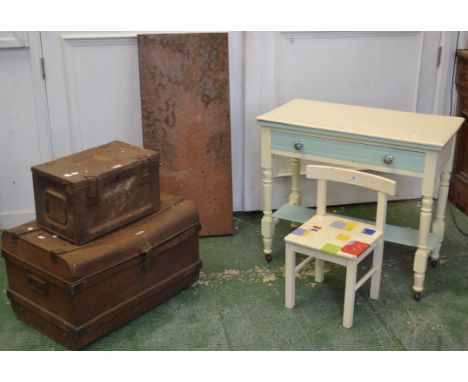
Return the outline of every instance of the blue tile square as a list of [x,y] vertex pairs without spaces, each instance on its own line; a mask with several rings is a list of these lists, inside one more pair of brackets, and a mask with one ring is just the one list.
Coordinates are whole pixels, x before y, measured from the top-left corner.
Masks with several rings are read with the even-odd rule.
[[301,228],[297,228],[293,231],[292,232],[293,234],[298,235],[303,235],[306,231],[306,230]]
[[346,223],[341,221],[335,221],[331,223],[330,226],[338,229],[345,229]]

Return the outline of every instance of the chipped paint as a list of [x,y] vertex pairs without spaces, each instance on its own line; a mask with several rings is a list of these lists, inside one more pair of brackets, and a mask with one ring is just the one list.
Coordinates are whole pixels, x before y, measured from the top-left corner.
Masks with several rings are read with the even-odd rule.
[[[197,286],[214,287],[225,282],[235,280],[245,284],[259,283],[270,284],[280,280],[284,280],[285,272],[284,266],[272,269],[272,268],[265,266],[255,266],[254,268],[245,270],[233,269],[227,269],[223,272],[207,273],[201,271],[199,281],[192,286]],[[308,264],[297,274],[297,279],[307,279],[311,278],[315,279],[315,270],[313,265]],[[307,284],[312,288],[315,287],[315,282]],[[328,272],[327,268],[325,268],[324,273]]]
[[70,177],[74,176],[79,175],[79,172],[75,171],[74,172],[64,173],[63,176],[66,177]]

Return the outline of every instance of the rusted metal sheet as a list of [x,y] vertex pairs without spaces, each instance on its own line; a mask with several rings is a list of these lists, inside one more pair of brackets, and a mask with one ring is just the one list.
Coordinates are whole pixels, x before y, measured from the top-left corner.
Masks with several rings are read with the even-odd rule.
[[117,140],[104,145],[86,150],[52,161],[32,167],[37,224],[77,244],[82,244],[144,216],[156,211],[159,207],[159,154],[155,151],[144,149]]
[[199,224],[196,206],[190,200],[161,193],[161,210],[81,246],[74,245],[42,229],[33,221],[4,232],[2,236],[2,255],[5,259],[8,281],[8,294],[17,317],[63,345],[73,349],[79,349],[189,286],[198,279],[201,264],[198,247],[198,234]]
[[144,147],[159,151],[161,155],[160,180],[162,190],[187,197],[195,202],[199,208],[202,227],[200,236],[233,234],[232,211],[232,192],[229,101],[228,42],[227,33],[201,33],[199,34],[158,34],[138,36],[140,79],[143,125]]

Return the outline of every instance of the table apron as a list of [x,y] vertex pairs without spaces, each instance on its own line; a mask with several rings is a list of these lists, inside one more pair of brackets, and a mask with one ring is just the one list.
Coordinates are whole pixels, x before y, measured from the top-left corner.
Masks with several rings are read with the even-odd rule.
[[346,140],[333,139],[287,132],[273,131],[271,133],[271,145],[272,153],[280,153],[306,159],[316,160],[320,158],[332,159],[343,162],[351,162],[363,165],[370,169],[394,173],[401,173],[407,175],[422,177],[424,173],[426,152],[403,149],[387,146],[382,146]]

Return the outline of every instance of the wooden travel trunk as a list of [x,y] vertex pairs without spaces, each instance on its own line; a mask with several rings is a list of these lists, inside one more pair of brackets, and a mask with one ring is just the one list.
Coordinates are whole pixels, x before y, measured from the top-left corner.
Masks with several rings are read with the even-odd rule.
[[464,117],[465,121],[458,133],[457,142],[455,153],[453,173],[452,181],[450,189],[450,201],[467,214],[468,214],[468,49],[461,49],[457,51],[456,85],[458,96],[458,102],[457,115]]
[[456,56],[457,56],[456,82],[456,86],[459,97],[458,101],[459,103],[459,110],[458,114],[466,118],[468,114],[468,49],[457,50]]
[[198,278],[201,265],[198,249],[198,236],[199,226],[198,213],[194,203],[180,197],[161,194],[161,210],[153,214],[82,246],[72,244],[38,227],[34,221],[4,232],[2,239],[3,246],[2,255],[5,259],[9,285],[7,294],[18,318],[70,349],[80,349],[112,330],[134,318],[195,282]]
[[37,224],[76,244],[82,244],[158,210],[159,206],[159,154],[155,151],[144,149],[117,140],[107,144],[39,165],[32,167],[35,199]]

